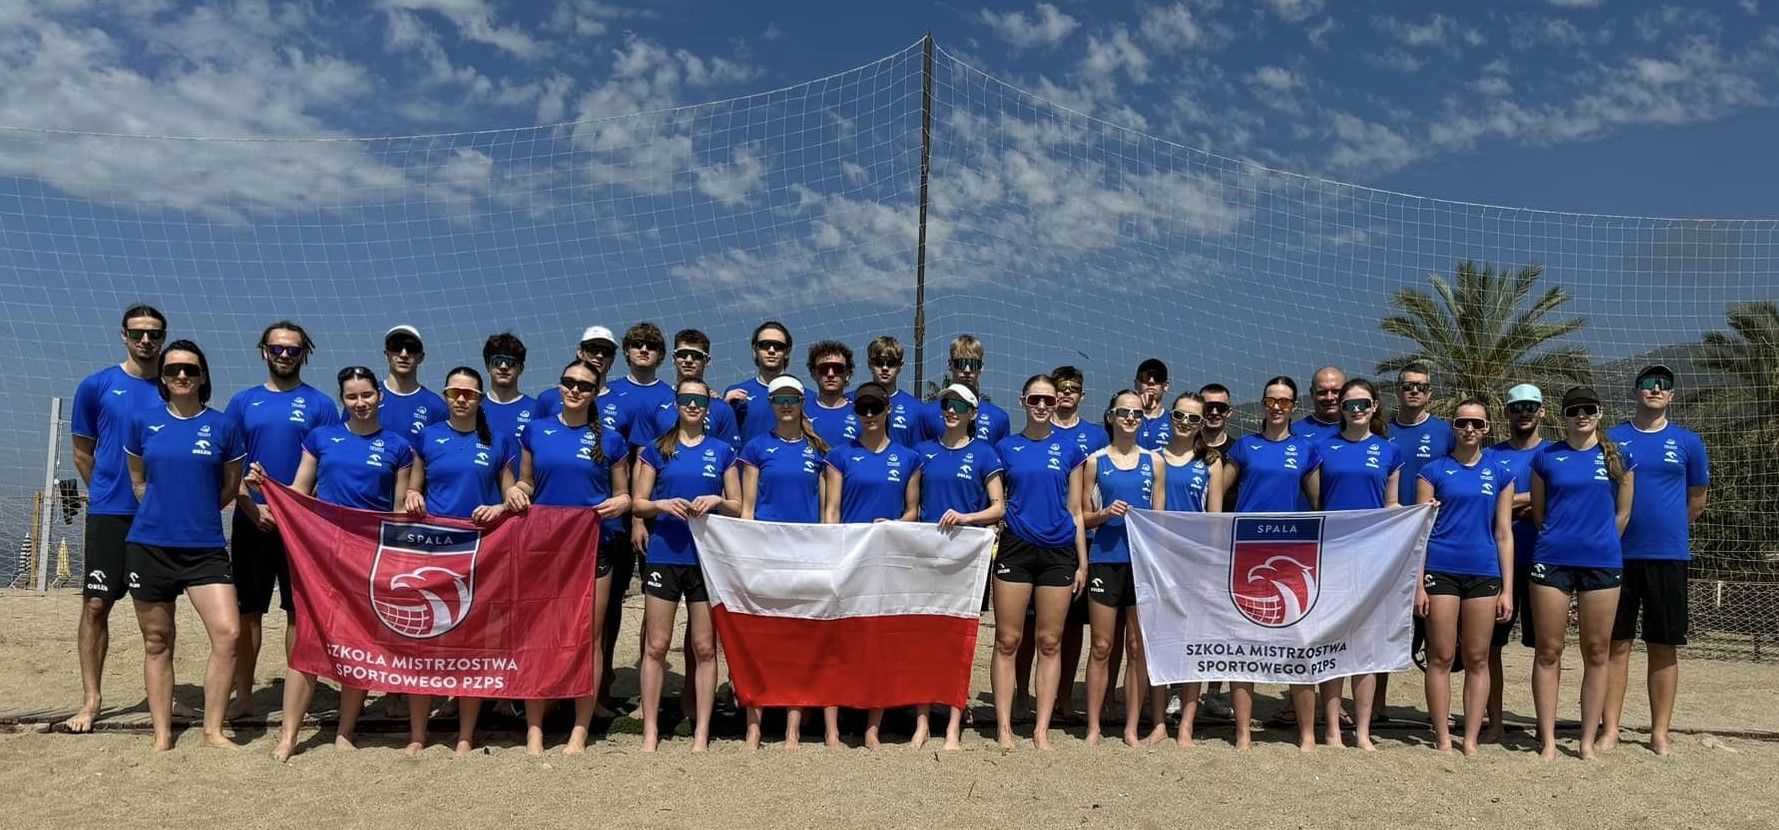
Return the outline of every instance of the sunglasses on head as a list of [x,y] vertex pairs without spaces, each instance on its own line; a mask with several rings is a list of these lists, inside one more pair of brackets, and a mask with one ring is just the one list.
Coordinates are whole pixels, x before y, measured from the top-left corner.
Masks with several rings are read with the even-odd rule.
[[1362,413],[1369,412],[1373,409],[1375,405],[1374,401],[1367,399],[1349,399],[1341,402],[1341,410],[1352,413]]
[[1454,428],[1461,430],[1486,431],[1488,427],[1488,420],[1480,418],[1458,418],[1453,421]]
[[783,394],[773,395],[768,398],[771,405],[788,407],[801,405],[803,401],[803,396],[799,394],[790,393],[792,394]]
[[756,350],[770,352],[783,352],[787,350],[787,345],[784,341],[768,340],[757,340],[753,345]]
[[1506,408],[1508,413],[1512,415],[1532,415],[1537,413],[1542,406],[1541,403],[1526,401],[1509,403]]
[[1644,377],[1638,384],[1639,390],[1650,391],[1668,391],[1672,389],[1674,385],[1673,379],[1659,376]]
[[293,358],[300,357],[304,352],[304,348],[300,345],[295,345],[269,344],[263,347],[271,357],[278,358]]
[[954,369],[966,371],[979,371],[982,366],[982,360],[973,358],[961,358],[951,360],[950,364]]
[[903,362],[899,360],[883,359],[874,359],[869,362],[869,365],[874,368],[902,368]]
[[163,365],[161,372],[162,378],[198,378],[202,376],[201,367],[195,363],[170,363]]
[[814,373],[818,376],[838,376],[848,374],[847,369],[844,363],[823,363],[816,365]]
[[886,404],[874,401],[865,403],[856,403],[853,408],[855,413],[861,416],[872,417],[883,414],[886,410]]
[[1057,400],[1056,395],[1030,394],[1024,397],[1024,402],[1026,406],[1036,408],[1055,407]]
[[1295,404],[1295,399],[1287,397],[1269,397],[1263,399],[1263,405],[1267,410],[1275,412],[1283,412],[1291,410]]
[[375,380],[376,376],[370,369],[362,366],[350,366],[339,371],[337,375],[337,382],[343,383],[349,380],[359,379],[368,380]]
[[1191,425],[1195,425],[1203,422],[1204,416],[1198,413],[1194,413],[1180,410],[1170,412],[1173,422]]
[[710,396],[693,393],[679,393],[676,398],[677,405],[684,408],[690,408],[699,409],[708,408],[710,401]]
[[146,340],[152,342],[160,342],[164,340],[167,332],[163,329],[125,329],[124,334],[127,339],[134,341],[139,341]]
[[443,397],[448,401],[477,400],[483,395],[479,390],[465,387],[446,387],[443,391]]
[[1208,402],[1204,404],[1205,415],[1208,417],[1227,415],[1231,410],[1231,404],[1224,402]]
[[500,369],[502,370],[515,368],[523,364],[517,357],[509,355],[494,355],[488,359],[487,364],[491,369]]
[[703,350],[691,347],[681,347],[674,351],[673,356],[675,360],[699,361],[708,359],[708,354]]
[[1403,382],[1398,384],[1399,391],[1413,393],[1429,393],[1432,385],[1428,382]]
[[1564,413],[1565,417],[1573,418],[1590,417],[1594,417],[1598,415],[1600,411],[1600,407],[1596,404],[1580,404],[1565,408]]
[[941,401],[940,405],[943,410],[954,414],[961,415],[969,412],[973,407],[966,401],[960,398],[946,398]]
[[610,358],[615,355],[616,351],[614,346],[604,341],[583,341],[579,346],[579,351],[599,357]]
[[594,381],[580,380],[564,376],[559,379],[559,385],[565,390],[573,391],[584,395],[596,393],[599,385]]
[[1143,410],[1121,407],[1111,409],[1111,414],[1113,418],[1121,420],[1141,420],[1143,417]]

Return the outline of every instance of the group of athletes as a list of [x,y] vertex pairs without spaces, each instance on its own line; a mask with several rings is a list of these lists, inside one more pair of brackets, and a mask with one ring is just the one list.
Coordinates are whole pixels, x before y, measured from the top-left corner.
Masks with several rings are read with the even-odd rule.
[[[289,624],[299,625],[280,531],[259,490],[268,479],[336,505],[492,523],[535,504],[591,508],[604,519],[596,563],[594,693],[575,701],[565,752],[584,752],[592,719],[608,714],[622,597],[643,562],[640,684],[644,751],[657,749],[666,660],[681,602],[686,606],[684,707],[693,720],[693,751],[706,750],[718,686],[717,643],[689,518],[712,513],[780,523],[910,521],[1000,528],[990,587],[995,624],[991,673],[997,743],[1014,746],[1014,713],[1035,698],[1034,745],[1049,749],[1051,722],[1077,718],[1072,691],[1086,632],[1086,740],[1096,745],[1122,661],[1126,744],[1166,741],[1170,707],[1179,706],[1178,744],[1191,745],[1198,712],[1233,719],[1238,749],[1251,744],[1253,683],[1149,689],[1124,517],[1134,509],[1258,513],[1439,504],[1414,609],[1425,626],[1427,708],[1439,750],[1455,752],[1449,721],[1452,667],[1462,665],[1463,753],[1503,735],[1501,651],[1517,618],[1523,644],[1535,649],[1533,688],[1541,755],[1555,757],[1556,699],[1572,601],[1579,605],[1582,758],[1616,745],[1637,624],[1647,645],[1653,751],[1668,754],[1679,646],[1686,644],[1689,527],[1704,509],[1709,472],[1699,436],[1666,420],[1676,373],[1658,364],[1636,375],[1632,417],[1607,431],[1601,397],[1585,386],[1561,394],[1557,438],[1545,438],[1545,394],[1530,383],[1512,387],[1499,414],[1478,398],[1459,401],[1449,421],[1432,415],[1433,379],[1423,366],[1397,373],[1392,417],[1374,383],[1326,366],[1313,375],[1310,412],[1298,420],[1299,385],[1283,375],[1261,385],[1261,429],[1232,434],[1232,390],[1216,382],[1170,397],[1167,365],[1149,358],[1095,417],[1083,417],[1085,377],[1072,365],[1026,379],[1020,390],[1023,429],[980,393],[984,344],[965,334],[949,344],[950,384],[928,403],[898,387],[905,348],[887,335],[865,347],[869,381],[853,387],[854,350],[830,339],[807,348],[808,386],[790,372],[794,341],[783,323],[761,323],[750,340],[757,375],[719,391],[703,378],[712,347],[704,332],[685,328],[669,344],[655,324],[587,328],[555,383],[534,397],[521,390],[528,349],[510,332],[487,338],[480,367],[456,366],[444,374],[441,395],[420,382],[426,347],[416,328],[398,324],[384,336],[386,372],[351,365],[336,374],[338,401],[301,378],[315,345],[301,326],[286,319],[266,327],[258,343],[267,378],[214,410],[209,365],[198,343],[172,340],[162,312],[139,304],[122,315],[123,362],[89,375],[77,389],[72,426],[77,466],[89,489],[79,659],[85,700],[63,730],[89,732],[99,714],[111,607],[131,595],[146,648],[144,680],[158,750],[173,747],[174,600],[188,596],[212,646],[204,680],[203,740],[230,747],[225,722],[252,714],[253,681],[274,586]],[[1389,675],[1290,687],[1280,726],[1294,726],[1304,751],[1322,741],[1368,748]],[[292,754],[317,678],[287,671],[278,758]],[[351,748],[366,691],[342,688],[337,746]],[[408,695],[410,753],[421,751],[437,700]],[[481,700],[457,697],[457,753],[473,750]],[[542,752],[547,700],[523,702],[528,752]],[[958,748],[965,712],[949,710],[943,746]],[[868,712],[863,743],[878,747],[883,711]],[[825,742],[840,745],[838,711],[823,709]],[[746,745],[761,743],[761,711],[746,712]],[[916,707],[915,747],[932,737],[926,707]],[[785,745],[797,745],[802,712],[787,711]],[[1494,418],[1506,420],[1506,440],[1491,444]],[[232,532],[225,540],[221,511],[233,506]]]

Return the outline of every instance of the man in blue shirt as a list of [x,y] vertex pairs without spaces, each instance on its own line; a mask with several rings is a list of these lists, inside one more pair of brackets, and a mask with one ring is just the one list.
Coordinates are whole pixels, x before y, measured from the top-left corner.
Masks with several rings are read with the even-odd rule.
[[1483,739],[1498,742],[1504,728],[1502,719],[1503,677],[1501,651],[1509,642],[1515,620],[1520,624],[1522,644],[1529,649],[1535,646],[1534,616],[1531,611],[1528,579],[1538,531],[1531,518],[1531,461],[1547,444],[1540,432],[1546,416],[1541,390],[1533,384],[1518,384],[1507,391],[1504,418],[1508,425],[1508,438],[1492,447],[1514,484],[1512,533],[1514,538],[1514,571],[1511,578],[1514,606],[1513,618],[1496,625],[1491,643],[1490,664],[1489,730]]
[[[379,418],[385,427],[406,437],[412,445],[426,426],[446,420],[449,412],[443,398],[420,383],[418,372],[425,358],[425,349],[419,333],[415,327],[403,324],[392,327],[385,335],[385,352],[389,370],[382,382],[383,392]],[[340,420],[345,421],[345,414],[342,410]]]
[[[578,342],[575,358],[595,367],[603,385],[607,385],[607,379],[616,355],[617,341],[609,328],[595,325],[585,328]],[[553,382],[548,388],[541,391],[537,396],[537,409],[533,417],[539,419],[556,414],[561,411],[561,391]]]
[[[994,444],[1010,435],[1010,420],[1005,410],[989,401],[980,388],[985,352],[984,344],[977,338],[968,334],[960,334],[952,341],[949,348],[949,371],[952,382],[960,384],[971,390],[979,399],[975,436]],[[935,401],[925,408],[925,428],[928,435],[938,436],[944,433],[943,417]]]
[[[1310,438],[1318,443],[1323,443],[1340,433],[1343,426],[1340,409],[1341,391],[1347,380],[1344,371],[1335,366],[1325,366],[1318,370],[1313,377],[1311,394],[1313,405],[1311,412],[1292,426],[1292,433]],[[1413,504],[1412,500],[1400,502],[1404,504]]]
[[109,618],[113,606],[128,591],[124,552],[126,540],[138,507],[129,472],[125,449],[138,412],[163,406],[158,387],[161,352],[167,332],[166,317],[153,306],[135,305],[124,311],[119,337],[126,350],[125,360],[86,377],[77,388],[74,398],[71,428],[75,467],[87,487],[82,611],[78,628],[77,650],[84,700],[76,714],[57,725],[60,731],[90,733],[102,705],[102,678],[109,640]]
[[1630,518],[1622,534],[1623,580],[1613,634],[1601,749],[1615,746],[1629,678],[1629,657],[1639,618],[1648,656],[1647,687],[1651,710],[1651,750],[1664,757],[1672,752],[1669,733],[1678,681],[1677,650],[1687,642],[1688,612],[1687,567],[1690,558],[1690,526],[1705,510],[1710,479],[1705,447],[1697,433],[1669,422],[1666,413],[1674,395],[1675,373],[1660,363],[1641,370],[1635,381],[1636,415],[1609,431],[1609,436],[1638,464]]
[[903,366],[905,353],[903,345],[894,337],[884,335],[874,339],[867,345],[867,362],[872,379],[889,392],[888,431],[892,441],[912,448],[927,440],[939,437],[926,435],[922,416],[923,404],[916,396],[898,388],[899,376]]
[[[704,380],[704,374],[710,360],[710,340],[702,330],[688,327],[675,333],[672,357],[676,373],[673,389],[677,392],[678,384],[687,380]],[[727,402],[719,398],[713,398],[704,416],[705,434],[735,448],[739,435],[739,429],[733,410]],[[656,439],[671,429],[679,417],[674,400],[669,400],[654,414],[653,435]],[[647,539],[641,543],[646,548]]]
[[739,435],[735,445],[738,453],[752,439],[771,430],[776,422],[776,416],[767,401],[769,384],[776,378],[786,373],[794,341],[786,325],[776,321],[767,321],[756,327],[750,342],[757,372],[756,376],[727,387],[722,399],[734,409],[739,427]]
[[519,384],[524,371],[527,351],[522,340],[510,332],[504,332],[489,337],[485,342],[482,354],[488,377],[488,393],[481,406],[492,431],[516,442],[520,433],[537,415],[537,400],[521,391]]
[[659,379],[658,371],[666,355],[664,334],[653,322],[644,321],[631,326],[624,335],[623,344],[628,374],[608,383],[609,392],[616,397],[615,404],[626,413],[619,420],[629,428],[625,436],[630,446],[635,447],[652,442],[656,435],[655,412],[673,407],[675,395],[673,386]]
[[[1057,401],[1052,420],[1052,430],[1071,436],[1075,444],[1081,448],[1084,454],[1089,455],[1110,444],[1103,419],[1085,419],[1079,411],[1084,398],[1084,375],[1079,368],[1072,365],[1062,365],[1052,370],[1051,375],[1056,384]],[[1065,665],[1072,665],[1065,656]]]
[[810,346],[807,358],[807,368],[816,387],[816,395],[805,399],[805,411],[818,435],[831,447],[840,447],[859,436],[861,428],[846,391],[855,367],[852,350],[843,343],[833,340],[822,340]]
[[[1429,367],[1422,364],[1412,364],[1399,371],[1397,382],[1398,408],[1389,426],[1389,437],[1401,454],[1402,463],[1398,483],[1398,504],[1411,505],[1416,502],[1416,486],[1421,468],[1432,461],[1449,455],[1455,443],[1455,437],[1449,422],[1433,416],[1428,410],[1432,400],[1432,387]],[[1382,712],[1390,675],[1380,674],[1373,712]]]
[[1172,435],[1172,426],[1169,414],[1170,403],[1168,399],[1169,379],[1168,367],[1159,358],[1146,358],[1139,364],[1134,381],[1134,387],[1143,401],[1143,419],[1137,435],[1137,444],[1144,449],[1156,450],[1170,443]]

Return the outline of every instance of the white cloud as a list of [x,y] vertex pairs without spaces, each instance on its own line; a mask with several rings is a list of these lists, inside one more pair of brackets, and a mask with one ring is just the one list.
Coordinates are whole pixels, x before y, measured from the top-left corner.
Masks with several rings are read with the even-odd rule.
[[1455,18],[1442,14],[1434,14],[1422,22],[1408,22],[1389,15],[1377,20],[1378,28],[1390,34],[1409,47],[1418,48],[1434,46],[1457,47],[1461,44],[1472,47],[1481,46],[1486,39],[1479,29],[1463,25]]
[[1322,7],[1322,0],[1267,0],[1267,4],[1278,17],[1289,22],[1300,22],[1321,11]]
[[1151,59],[1132,39],[1127,29],[1120,26],[1113,29],[1108,37],[1091,36],[1086,54],[1080,64],[1080,70],[1089,77],[1109,79],[1121,69],[1131,80],[1141,83],[1147,82]]
[[1406,73],[1418,72],[1423,65],[1420,59],[1402,49],[1392,49],[1380,54],[1367,57],[1369,61],[1383,67]]
[[1051,47],[1059,44],[1081,25],[1076,19],[1049,3],[1039,3],[1033,14],[1029,15],[1022,11],[1013,11],[998,13],[984,8],[979,14],[980,19],[1004,39],[1017,48]]
[[518,26],[502,26],[495,22],[494,13],[485,0],[378,0],[378,6],[391,14],[403,12],[432,12],[440,15],[453,24],[459,36],[469,41],[489,44],[519,58],[528,59],[541,57],[548,52],[547,45]]
[[727,163],[699,167],[695,172],[698,189],[719,202],[731,206],[737,206],[745,203],[749,193],[759,187],[765,176],[766,166],[757,148],[745,146],[739,146],[733,149],[731,160]]
[[637,13],[595,0],[559,0],[552,12],[548,26],[551,30],[566,33],[578,37],[596,37],[606,34],[610,27],[610,21],[631,16]]
[[1274,93],[1288,93],[1303,86],[1303,80],[1299,75],[1286,68],[1266,64],[1249,74],[1249,81],[1266,91]]
[[1211,34],[1207,27],[1186,4],[1177,2],[1170,5],[1149,7],[1144,12],[1139,28],[1140,34],[1145,42],[1164,51],[1172,51],[1204,45],[1210,40]]
[[1335,112],[1331,117],[1329,127],[1332,140],[1332,148],[1328,155],[1328,165],[1334,171],[1349,175],[1380,170],[1396,170],[1422,158],[1423,152],[1413,140],[1386,125],[1369,121],[1347,113]]

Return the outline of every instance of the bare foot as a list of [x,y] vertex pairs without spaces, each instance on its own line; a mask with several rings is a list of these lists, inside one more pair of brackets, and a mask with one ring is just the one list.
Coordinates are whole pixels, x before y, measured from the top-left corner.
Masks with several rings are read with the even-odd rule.
[[1102,737],[1100,731],[1096,728],[1090,728],[1086,734],[1084,740],[1085,744],[1090,747],[1096,747],[1100,745],[1102,741]]
[[1541,761],[1547,762],[1554,761],[1557,756],[1557,749],[1553,741],[1543,745],[1538,756]]
[[279,763],[287,763],[294,753],[294,745],[290,742],[281,740],[275,748],[273,755],[275,761]]
[[1337,730],[1331,730],[1324,733],[1323,741],[1325,745],[1344,748],[1344,742],[1341,733]]
[[572,729],[569,737],[563,749],[563,755],[580,755],[585,753],[588,736],[587,729],[577,726]]
[[957,751],[961,750],[961,743],[958,737],[948,735],[942,746],[942,751]]
[[422,754],[424,750],[424,743],[415,741],[408,743],[404,750],[404,754],[410,758],[419,758]]
[[1316,751],[1316,745],[1313,739],[1308,740],[1301,740],[1299,745],[1300,753],[1311,754]]
[[203,740],[204,745],[208,747],[222,749],[240,749],[239,745],[226,735],[220,732],[208,733],[204,735]]
[[1661,757],[1670,757],[1672,754],[1672,747],[1669,735],[1665,733],[1653,734],[1651,738],[1651,750],[1657,755]]
[[95,698],[84,703],[77,713],[56,725],[56,730],[62,732],[70,734],[86,734],[93,731],[93,727],[101,707],[101,699]]
[[1504,728],[1501,724],[1491,723],[1481,734],[1480,739],[1482,743],[1496,744],[1500,743],[1504,737]]
[[[878,730],[868,728],[865,733],[864,740],[865,747],[870,750],[878,750],[881,746],[881,742]],[[833,745],[839,742],[837,738],[830,742],[830,748],[837,748]]]
[[824,747],[829,750],[841,750],[846,748],[845,744],[841,741],[837,734],[826,736],[824,740]]
[[1015,747],[1014,735],[1010,729],[999,729],[997,732],[997,745],[1003,750],[1013,750]]
[[1166,741],[1167,737],[1167,730],[1165,722],[1155,724],[1148,736],[1142,740],[1142,745],[1149,747],[1156,746]]
[[1246,751],[1250,749],[1252,745],[1251,735],[1247,734],[1241,734],[1236,737],[1234,748],[1239,751]]
[[1617,730],[1603,732],[1596,742],[1596,749],[1600,752],[1608,752],[1616,748],[1619,742],[1619,734]]
[[528,756],[537,757],[543,755],[544,745],[541,728],[528,728],[526,736],[526,752]]
[[1375,752],[1376,748],[1369,735],[1357,735],[1355,745],[1363,751],[1371,752]]
[[1464,745],[1463,750],[1463,756],[1471,758],[1478,757],[1479,753],[1479,748],[1476,743],[1466,741]]
[[708,741],[695,741],[691,751],[694,754],[702,754],[708,752]]
[[653,753],[657,752],[659,739],[658,729],[654,730],[645,730],[641,751],[645,753]]
[[1183,749],[1187,749],[1191,748],[1195,745],[1192,734],[1182,731],[1177,738],[1177,747]]
[[466,739],[459,739],[456,743],[454,749],[454,757],[461,758],[468,757],[473,751],[473,741]]
[[1597,758],[1598,750],[1596,745],[1586,742],[1582,742],[1579,747],[1578,752],[1580,758],[1584,760],[1593,760]]
[[910,741],[910,749],[917,750],[921,749],[928,740],[930,736],[928,731],[923,729],[917,729]]
[[334,742],[335,750],[346,751],[353,751],[357,749],[353,737],[346,735],[337,735]]
[[1436,741],[1435,749],[1444,754],[1453,754],[1454,750],[1451,740],[1449,738]]
[[173,735],[170,732],[165,734],[156,734],[153,748],[155,752],[164,752],[172,750],[175,744]]
[[746,727],[744,747],[746,751],[756,751],[760,748],[761,742],[761,729],[756,725],[750,725]]
[[1047,730],[1039,730],[1034,732],[1033,740],[1034,746],[1037,750],[1046,752],[1054,750],[1053,749]]

